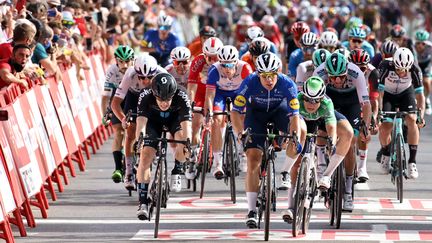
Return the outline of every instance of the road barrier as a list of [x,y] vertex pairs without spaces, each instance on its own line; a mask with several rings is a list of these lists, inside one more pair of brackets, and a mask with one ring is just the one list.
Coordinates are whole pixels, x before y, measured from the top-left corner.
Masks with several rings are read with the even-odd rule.
[[63,181],[66,186],[69,182],[67,169],[72,177],[76,176],[75,163],[81,171],[85,171],[84,153],[87,159],[91,158],[90,148],[93,155],[110,135],[112,131],[101,124],[102,113],[100,103],[105,77],[105,68],[100,53],[91,53],[86,61],[90,69],[86,70],[81,70],[83,79],[78,81],[77,69],[73,66],[62,66],[62,80],[57,80],[53,77],[47,78],[44,83],[40,80],[27,80],[30,87],[26,89],[16,84],[12,84],[0,91],[0,110],[8,112],[8,119],[0,122],[0,235],[7,242],[14,242],[14,236],[10,225],[17,226],[21,237],[27,236],[23,218],[29,227],[36,227],[31,205],[37,207],[41,212],[43,219],[48,217],[49,202],[46,194],[48,193],[53,201],[57,200],[56,191],[54,185],[57,185],[58,192],[64,192]]

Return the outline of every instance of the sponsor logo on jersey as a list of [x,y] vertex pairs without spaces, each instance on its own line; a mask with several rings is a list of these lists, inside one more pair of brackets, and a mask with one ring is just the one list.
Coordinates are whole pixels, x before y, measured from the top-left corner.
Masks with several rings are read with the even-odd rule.
[[348,69],[348,75],[355,79],[357,79],[359,75],[360,74],[356,71],[352,69]]
[[292,109],[298,110],[300,106],[299,103],[298,99],[296,98],[295,98],[291,100],[289,104]]
[[240,107],[244,107],[246,104],[246,98],[244,96],[240,95],[236,96],[236,97],[234,101],[234,105]]

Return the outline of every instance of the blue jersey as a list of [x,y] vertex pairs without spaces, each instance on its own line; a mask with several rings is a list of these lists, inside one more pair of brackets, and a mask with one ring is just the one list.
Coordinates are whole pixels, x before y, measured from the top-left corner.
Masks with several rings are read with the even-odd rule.
[[277,82],[274,88],[269,91],[262,86],[259,77],[257,73],[253,73],[245,79],[239,89],[240,91],[234,101],[233,109],[239,112],[243,112],[244,108],[249,109],[268,112],[278,108],[285,99],[288,104],[288,117],[299,113],[299,103],[297,99],[297,86],[290,78],[283,74],[278,74]]
[[288,68],[288,76],[295,79],[297,70],[298,65],[304,61],[303,51],[302,51],[300,47],[292,52],[289,59]]
[[[374,47],[368,42],[367,41],[363,41],[362,46],[361,44],[361,49],[365,50],[370,56],[371,60],[374,57],[375,53]],[[349,41],[344,41],[343,43],[342,41],[342,46],[346,47],[349,51],[350,50],[349,45]]]
[[174,34],[170,32],[166,40],[160,40],[158,32],[158,30],[148,30],[144,35],[144,40],[150,48],[155,48],[155,49],[160,55],[169,57],[171,52],[175,47],[180,46],[180,41],[178,37]]
[[[247,52],[249,47],[249,43],[243,43],[240,48],[239,50],[239,54],[240,60],[242,56]],[[274,43],[271,42],[270,48],[270,52],[275,54],[279,54],[276,52],[278,52],[276,47]]]

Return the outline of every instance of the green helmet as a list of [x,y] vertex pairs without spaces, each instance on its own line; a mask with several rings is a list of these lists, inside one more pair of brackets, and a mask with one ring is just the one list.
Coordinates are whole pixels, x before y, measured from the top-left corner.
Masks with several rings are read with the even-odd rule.
[[128,61],[133,59],[134,57],[134,52],[132,48],[128,46],[121,45],[117,47],[114,53],[114,56],[119,59],[123,61]]
[[328,58],[327,58],[325,66],[327,72],[329,76],[338,76],[346,74],[347,70],[347,58],[343,55],[339,53],[334,53]]
[[307,97],[311,99],[319,99],[324,97],[326,92],[326,86],[324,82],[320,77],[316,76],[311,76],[303,85],[303,94]]
[[416,31],[415,36],[416,41],[422,42],[425,41],[429,40],[429,36],[430,36],[429,32],[428,32],[425,30],[418,30],[420,31]]
[[357,17],[354,16],[350,18],[346,23],[345,27],[348,31],[349,30],[354,27],[360,27],[363,23],[362,19],[361,19]]
[[327,60],[327,59],[331,54],[328,50],[324,49],[318,49],[313,52],[312,59],[314,66],[317,67]]

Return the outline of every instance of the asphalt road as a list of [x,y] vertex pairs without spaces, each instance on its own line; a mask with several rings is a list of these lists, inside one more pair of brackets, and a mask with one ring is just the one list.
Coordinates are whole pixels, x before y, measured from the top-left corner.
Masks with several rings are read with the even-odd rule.
[[[286,206],[286,192],[282,191],[278,194],[278,210],[271,217],[271,240],[293,240],[312,241],[321,240],[354,241],[399,241],[432,240],[432,166],[430,162],[432,155],[432,124],[422,131],[417,163],[420,175],[418,179],[405,181],[404,196],[404,203],[400,204],[396,199],[396,187],[391,183],[389,175],[382,175],[378,164],[375,160],[375,155],[379,146],[376,137],[371,144],[368,159],[368,169],[371,180],[356,189],[355,210],[351,213],[344,213],[341,228],[337,230],[328,224],[328,212],[321,202],[316,202],[308,234],[294,239],[291,234],[291,226],[282,221],[280,213]],[[78,174],[65,189],[64,193],[58,193],[58,200],[54,202],[50,201],[50,208],[48,212],[48,219],[42,219],[39,211],[34,209],[37,227],[28,230],[28,237],[20,238],[18,232],[14,229],[17,242],[105,242],[148,241],[153,240],[153,222],[140,221],[136,218],[137,202],[136,192],[130,198],[121,184],[114,184],[110,179],[114,164],[110,150],[112,141],[110,139],[87,164],[87,170]],[[171,193],[167,208],[162,211],[159,236],[161,240],[184,241],[205,241],[263,240],[263,230],[248,230],[244,223],[247,208],[244,190],[244,172],[237,180],[238,204],[232,205],[229,199],[229,187],[209,176],[205,198],[199,199],[198,193],[185,188],[179,193]],[[280,155],[277,163],[279,167],[284,157]],[[427,124],[431,124],[430,118]]]

